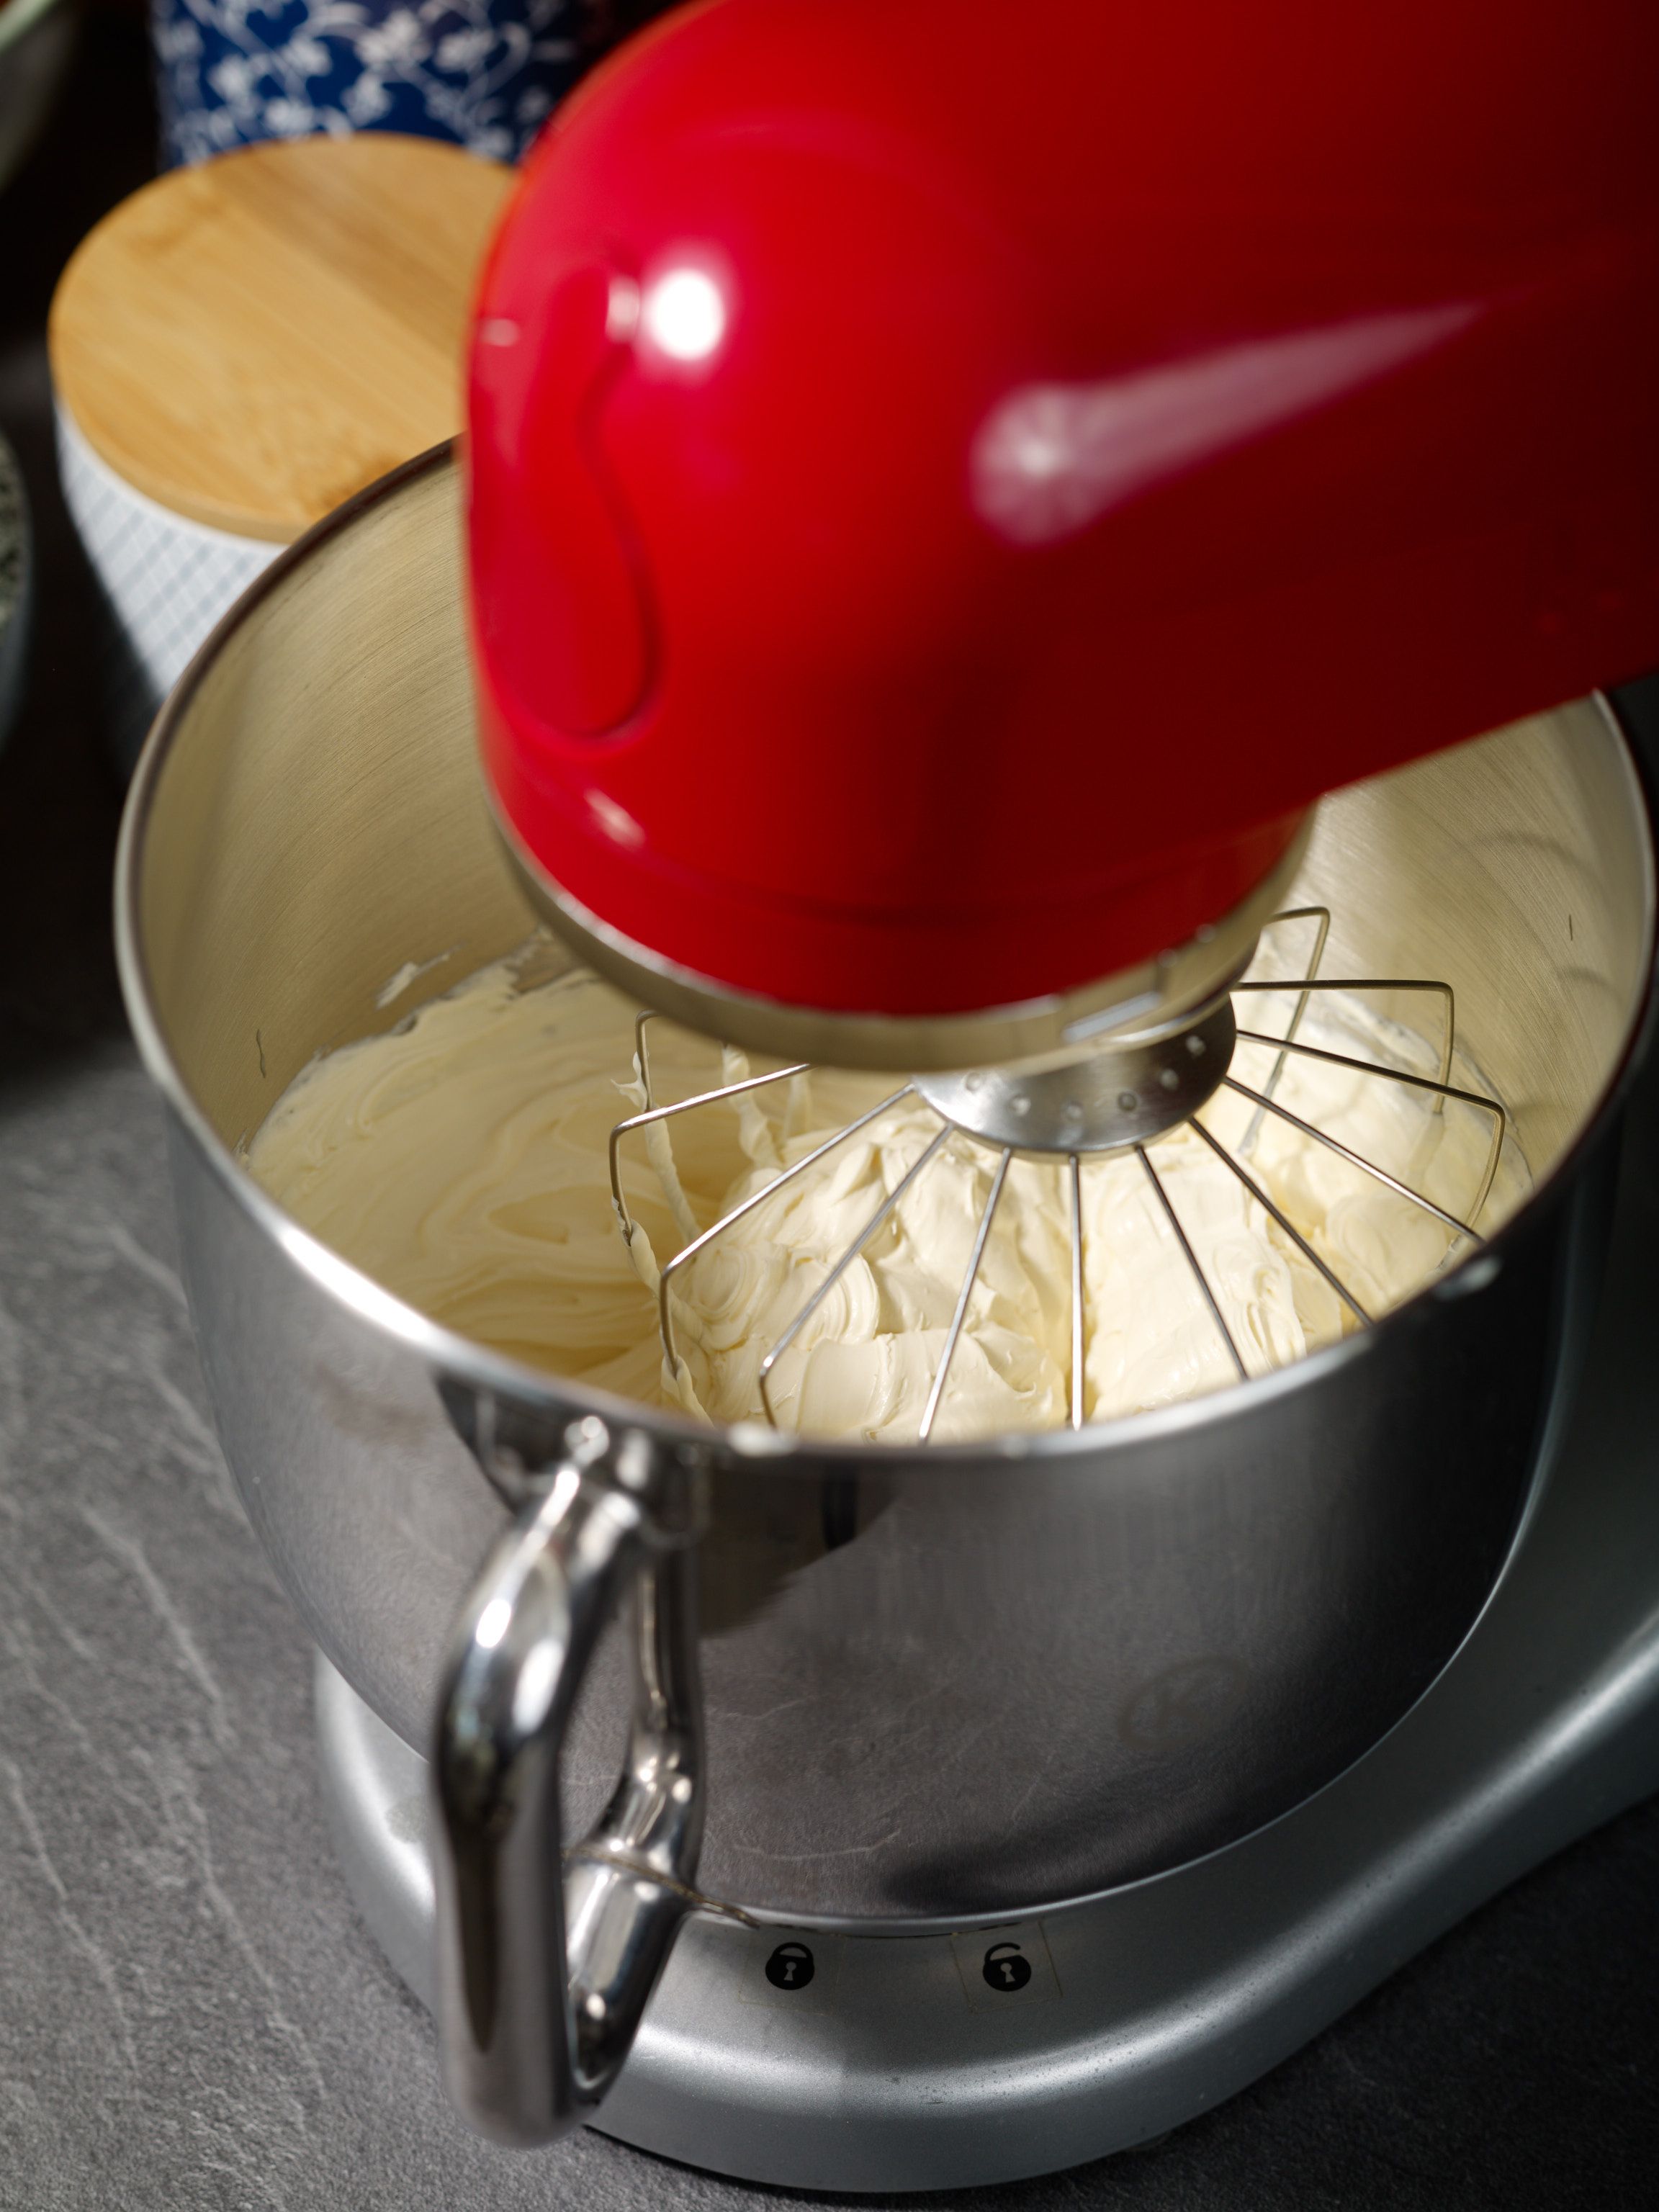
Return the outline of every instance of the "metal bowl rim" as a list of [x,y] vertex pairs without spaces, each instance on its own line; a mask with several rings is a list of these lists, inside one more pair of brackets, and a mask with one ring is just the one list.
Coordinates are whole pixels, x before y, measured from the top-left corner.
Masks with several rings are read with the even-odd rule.
[[1644,931],[1640,981],[1617,1060],[1601,1093],[1559,1160],[1490,1241],[1364,1329],[1273,1371],[1168,1406],[1081,1428],[1018,1432],[961,1443],[872,1443],[795,1436],[753,1423],[708,1425],[517,1361],[446,1328],[389,1291],[301,1226],[264,1190],[216,1133],[174,1062],[152,1000],[139,920],[139,888],[146,829],[169,750],[204,679],[234,633],[314,550],[411,483],[453,465],[459,442],[452,439],[410,459],[358,492],[293,542],[256,577],[204,639],[159,711],[137,764],[120,825],[114,881],[114,922],[118,974],[128,1014],[145,1068],[213,1172],[256,1225],[328,1296],[419,1354],[447,1376],[572,1420],[593,1413],[614,1427],[644,1427],[702,1454],[779,1467],[810,1456],[815,1475],[828,1463],[851,1470],[893,1463],[915,1471],[983,1473],[988,1461],[1086,1461],[1231,1420],[1326,1380],[1384,1337],[1424,1322],[1434,1300],[1459,1294],[1470,1264],[1505,1255],[1516,1233],[1557,1191],[1618,1107],[1654,1013],[1655,881],[1653,813],[1628,741],[1603,692],[1590,694],[1622,758],[1642,833]]

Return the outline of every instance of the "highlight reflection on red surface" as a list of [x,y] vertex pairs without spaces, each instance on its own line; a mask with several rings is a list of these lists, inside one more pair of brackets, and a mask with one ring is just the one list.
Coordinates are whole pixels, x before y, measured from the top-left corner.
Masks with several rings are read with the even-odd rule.
[[556,883],[616,930],[707,976],[799,1004],[908,1014],[1000,1004],[1076,985],[1188,937],[1267,872],[1318,792],[1659,662],[1659,178],[1645,106],[1659,73],[1659,9],[1601,0],[1547,7],[1478,0],[1283,0],[1268,10],[1207,0],[1159,10],[1120,0],[1031,0],[1017,21],[977,0],[717,0],[626,48],[563,112],[533,157],[483,279],[471,374],[471,572],[486,766],[504,815]]

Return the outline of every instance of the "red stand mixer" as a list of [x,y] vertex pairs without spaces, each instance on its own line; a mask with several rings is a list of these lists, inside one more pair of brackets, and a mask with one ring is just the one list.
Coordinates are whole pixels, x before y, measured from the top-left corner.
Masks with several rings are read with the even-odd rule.
[[653,1005],[738,1042],[851,1064],[926,1069],[1044,1054],[1200,1006],[1237,971],[1290,872],[1305,811],[1323,792],[1659,663],[1659,189],[1644,106],[1659,71],[1659,22],[1641,6],[1203,4],[1178,10],[1043,0],[1018,15],[957,0],[721,0],[668,20],[597,74],[541,142],[488,264],[471,363],[471,563],[484,755],[501,824],[543,905],[596,965]]
[[[1085,1429],[1080,1155],[1138,1151],[1243,1382],[1248,1366],[1143,1147],[1194,1115],[1227,1075],[1236,1036],[1230,999],[1300,866],[1319,797],[1659,663],[1659,184],[1645,108],[1659,72],[1659,17],[1622,0],[1571,9],[1475,0],[1137,9],[1116,0],[1040,0],[1018,15],[962,0],[716,0],[669,20],[600,70],[549,130],[498,237],[480,290],[471,367],[469,578],[483,760],[497,823],[532,898],[586,962],[650,1007],[743,1047],[905,1074],[946,1127],[869,1223],[872,1236],[954,1127],[1003,1150],[919,1435],[927,1443],[1008,1164],[1017,1150],[1070,1156],[1073,1428]],[[579,1672],[600,1600],[584,1595],[583,1519],[648,1491],[645,1441],[594,1485],[579,1449],[483,1581],[452,1651],[438,1742],[440,2002],[451,2090],[476,2122],[516,2142],[544,2140],[609,2094],[688,1898],[702,1832],[689,1729],[672,1686],[691,1644],[644,1645],[631,1767],[557,1892],[545,1879],[551,1765],[568,1706],[527,1729],[515,1701],[533,1668]],[[758,2149],[768,2096],[742,2068],[704,2088],[647,2055],[605,2110],[631,2138],[767,2179],[927,2180],[1054,2162],[1038,2138],[955,2170],[921,2152]],[[1012,1923],[984,1959],[1043,1957],[1052,1987],[1110,1990],[1112,1892],[1066,1905],[1080,1932],[1063,1960],[1055,1916]],[[1499,1100],[1451,1087],[1452,989],[1427,981],[1351,986],[1442,992],[1449,1019],[1437,1088],[1497,1117],[1486,1181],[1453,1231],[1473,1237],[1504,1139]],[[777,2093],[804,2126],[831,2127],[844,2055]],[[1108,2008],[1073,2047],[1109,2074],[1122,2033]],[[767,1376],[864,1241],[860,1237],[762,1362]],[[1320,1464],[1382,1449],[1345,1412]],[[1210,2064],[1196,2008],[1187,2019],[1186,2107]],[[696,1235],[659,1279],[663,1347],[674,1361],[669,1274],[725,1225]],[[965,2077],[934,2101],[966,2114],[997,2093]],[[1373,1319],[1276,1210],[1364,1328]],[[1408,1388],[1441,1402],[1419,1340]],[[769,2034],[728,2030],[764,2075]],[[707,1929],[674,1950],[689,1987]],[[1223,1490],[1244,1464],[1217,1438]]]
[[[470,672],[459,618],[454,475],[441,452],[377,486],[266,573],[181,682],[137,771],[119,870],[123,973],[141,1045],[169,1101],[185,1270],[227,1460],[317,1642],[323,1781],[354,1892],[388,1954],[436,2013],[450,2091],[476,2126],[526,2146],[585,2121],[689,2165],[816,2190],[958,2188],[1072,2164],[1160,2134],[1260,2075],[1498,1886],[1659,1782],[1659,1496],[1651,1480],[1652,1178],[1628,1182],[1615,1296],[1596,1313],[1619,1119],[1650,1013],[1656,895],[1650,816],[1629,745],[1592,689],[1659,665],[1659,16],[1642,0],[1130,4],[1125,0],[712,0],[636,40],[584,85],[535,152],[483,278],[470,372]],[[896,1072],[944,1124],[758,1364],[763,1407],[716,1421],[544,1367],[416,1309],[289,1215],[246,1170],[246,1138],[312,1061],[524,947],[525,908],[477,797],[473,678],[490,801],[522,882],[582,958],[651,1010],[761,1052]],[[1409,1294],[1373,1314],[1279,1212],[1273,1218],[1349,1308],[1340,1334],[1278,1364],[1242,1346],[1158,1176],[1158,1146],[1205,1143],[1254,1203],[1266,1194],[1199,1114],[1220,1084],[1293,1121],[1273,1086],[1313,992],[1439,1011],[1417,1075],[1328,1051],[1343,1070],[1486,1115],[1491,1155],[1454,1197],[1297,1123],[1454,1238]],[[960,1291],[927,1321],[932,1395],[905,1432],[793,1421],[782,1355],[951,1133],[987,1193]],[[1066,1405],[1042,1427],[931,1434],[1010,1161],[1030,1150],[1069,1163]],[[1231,1364],[1213,1389],[1092,1419],[1085,1389],[1082,1180],[1139,1173],[1156,1258]],[[657,1285],[669,1361],[675,1270],[892,1100],[686,1235]],[[800,1072],[722,1072],[722,1090],[654,1104],[639,1029],[640,1113],[611,1132],[611,1177],[630,1133]],[[1251,990],[1295,1009],[1271,1036],[1234,1018]],[[1508,1133],[1523,1196],[1483,1214]],[[539,1282],[579,1305],[551,1233]]]

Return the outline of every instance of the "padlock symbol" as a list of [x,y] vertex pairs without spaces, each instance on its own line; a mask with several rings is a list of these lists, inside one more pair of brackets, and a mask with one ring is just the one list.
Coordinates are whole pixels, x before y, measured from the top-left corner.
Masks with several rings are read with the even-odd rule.
[[982,1968],[983,1979],[994,1990],[1004,1993],[1012,1993],[1024,1988],[1030,1981],[1032,1970],[1030,1963],[1016,1943],[1006,1942],[993,1945],[986,1953]]
[[803,1942],[790,1941],[777,1947],[768,1959],[764,1970],[768,1981],[775,1987],[785,1990],[800,1990],[813,1979],[815,1964],[811,1952]]

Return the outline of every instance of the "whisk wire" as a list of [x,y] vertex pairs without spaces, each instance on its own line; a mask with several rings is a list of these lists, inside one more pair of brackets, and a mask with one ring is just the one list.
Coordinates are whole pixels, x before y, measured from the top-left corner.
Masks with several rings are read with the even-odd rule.
[[832,1135],[721,1217],[662,1265],[659,1278],[659,1329],[671,1371],[678,1368],[678,1362],[673,1338],[670,1296],[672,1277],[721,1234],[823,1160],[829,1154],[899,1103],[914,1088],[908,1083]]
[[[1307,1009],[1330,932],[1332,918],[1329,908],[1318,905],[1285,910],[1270,919],[1267,927],[1308,919],[1317,921],[1315,939],[1300,994],[1285,1032],[1286,1042],[1295,1038]],[[1250,1156],[1260,1134],[1263,1116],[1259,1109],[1247,1127],[1239,1149],[1245,1157]],[[1270,1100],[1274,1095],[1285,1067],[1285,1054],[1279,1054],[1265,1085],[1265,1096]],[[1285,986],[1264,985],[1242,988],[1282,988]]]
[[1133,1147],[1224,1342],[1241,1382],[1249,1378],[1243,1358],[1204,1269],[1179,1218],[1171,1199],[1145,1146],[1138,1144]]
[[[1445,1012],[1438,1079],[1443,1084],[1449,1081],[1455,1053],[1455,1003],[1453,986],[1439,979],[1358,977],[1316,980],[1311,975],[1297,982],[1254,980],[1235,982],[1231,988],[1232,994],[1284,994],[1293,988],[1299,990],[1298,1006],[1304,1006],[1313,992],[1416,991],[1437,994],[1443,999]],[[1284,1048],[1274,1066],[1282,1070],[1285,1056],[1295,1041],[1297,1025],[1294,1018],[1284,1037],[1273,1040]]]
[[1080,1430],[1084,1421],[1085,1367],[1085,1321],[1084,1295],[1084,1246],[1080,1160],[1076,1153],[1068,1154],[1071,1239],[1071,1426]]
[[1462,1238],[1469,1238],[1480,1244],[1486,1240],[1468,1224],[1344,1143],[1229,1075],[1223,1079],[1224,1086],[1269,1111],[1305,1136],[1334,1152],[1401,1197],[1428,1212]]
[[645,1108],[649,1110],[654,1107],[646,1035],[647,1026],[657,1016],[654,1009],[644,1009],[636,1017],[635,1026],[635,1058]]
[[761,1363],[758,1377],[763,1407],[770,1425],[778,1425],[769,1392],[770,1376],[784,1352],[790,1347],[839,1281],[952,1134],[951,1125],[945,1124],[879,1205],[811,1296],[807,1299]]
[[1262,1206],[1364,1326],[1371,1326],[1371,1316],[1241,1163],[1232,1157],[1200,1121],[1194,1117],[1188,1124]]
[[1236,1032],[1240,1040],[1272,1046],[1283,1044],[1285,1050],[1369,1075],[1437,1094],[1441,1100],[1451,1099],[1479,1108],[1494,1116],[1493,1134],[1482,1180],[1468,1216],[1470,1222],[1478,1219],[1490,1194],[1501,1156],[1507,1125],[1506,1110],[1497,1099],[1438,1080],[1298,1042],[1291,1042],[1241,1028]]
[[[1282,1036],[1238,1027],[1237,1041],[1266,1048],[1275,1054],[1270,1073],[1260,1090],[1228,1073],[1222,1082],[1255,1109],[1242,1140],[1230,1151],[1195,1115],[1131,1146],[1241,1381],[1249,1378],[1243,1352],[1147,1146],[1189,1127],[1261,1206],[1362,1326],[1372,1326],[1372,1316],[1243,1164],[1270,1114],[1436,1218],[1456,1237],[1485,1243],[1475,1224],[1490,1197],[1505,1141],[1508,1115],[1498,1100],[1450,1082],[1455,1053],[1456,1013],[1453,987],[1442,980],[1411,977],[1324,978],[1318,975],[1333,921],[1328,908],[1311,905],[1273,916],[1273,924],[1311,920],[1316,931],[1305,975],[1281,981],[1251,980],[1233,985],[1235,994],[1296,993],[1296,1005]],[[1452,1099],[1492,1116],[1492,1141],[1477,1193],[1465,1218],[1459,1218],[1334,1136],[1280,1104],[1273,1094],[1292,1054],[1431,1093],[1437,1114]],[[1446,1019],[1435,1079],[1301,1042],[1297,1032],[1316,992],[1410,991],[1435,993],[1443,1000]],[[718,1237],[917,1091],[910,1081],[855,1118],[693,1237],[660,1267],[658,1281],[659,1331],[671,1371],[678,1368],[671,1297],[678,1275]],[[807,1062],[722,1085],[663,1107],[654,1103],[646,1032],[653,1013],[646,1010],[635,1023],[635,1063],[645,1109],[615,1125],[610,1141],[611,1190],[625,1239],[635,1231],[622,1187],[620,1145],[629,1133],[808,1074]],[[870,1216],[761,1361],[757,1385],[766,1419],[779,1426],[770,1387],[778,1363],[954,1133],[947,1120]],[[936,1425],[1017,1146],[1002,1146],[918,1431],[926,1442]],[[1070,1230],[1071,1364],[1068,1414],[1073,1429],[1084,1424],[1087,1343],[1080,1156],[1065,1154]]]
[[717,1103],[808,1072],[809,1063],[802,1063],[708,1091],[663,1107],[653,1107],[621,1121],[611,1128],[609,1144],[609,1163],[613,1203],[619,1217],[625,1242],[631,1243],[635,1224],[628,1210],[622,1187],[619,1152],[622,1139],[629,1133],[710,1104]]
[[980,1270],[993,1223],[1013,1156],[1012,1149],[1003,1149],[981,1218],[964,1277],[920,1425],[919,1441],[927,1441],[942,1401],[948,1374],[963,1328],[972,1291]]

